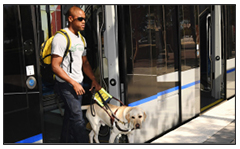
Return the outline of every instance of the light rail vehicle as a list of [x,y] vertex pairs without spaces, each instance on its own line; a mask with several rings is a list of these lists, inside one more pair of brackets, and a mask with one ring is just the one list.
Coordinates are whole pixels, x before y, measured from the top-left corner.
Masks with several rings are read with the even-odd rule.
[[[134,143],[147,143],[154,139],[196,117],[203,112],[223,101],[235,96],[236,78],[236,5],[82,5],[78,5],[86,14],[86,22],[85,29],[82,33],[87,42],[87,56],[95,75],[102,87],[125,104],[129,106],[138,106],[146,112],[147,117],[141,129],[134,132]],[[72,5],[3,5],[3,24],[4,72],[3,121],[4,143],[59,143],[64,111],[63,101],[56,95],[53,89],[53,85],[42,78],[39,58],[41,43],[53,35],[62,28],[67,27],[66,12]],[[107,143],[110,129],[106,127],[101,127],[99,139],[101,143]],[[86,111],[92,97],[91,92],[85,92],[82,109]],[[83,85],[86,91],[90,89],[91,82],[89,78],[85,77]],[[127,143],[126,136],[118,136],[117,143]],[[110,100],[111,104],[120,105],[118,101]]]

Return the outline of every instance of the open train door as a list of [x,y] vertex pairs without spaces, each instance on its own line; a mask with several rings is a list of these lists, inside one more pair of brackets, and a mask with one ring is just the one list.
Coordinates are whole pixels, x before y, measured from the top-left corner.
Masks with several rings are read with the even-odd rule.
[[42,142],[42,119],[41,121],[42,114],[40,98],[40,87],[38,62],[38,58],[36,35],[37,37],[35,26],[36,28],[36,16],[37,8],[31,5],[3,5],[4,19],[4,56],[3,54],[4,62],[4,95],[3,106],[4,110],[3,127],[3,143],[25,143]]
[[[93,72],[100,85],[108,92],[113,96],[123,101],[120,97],[120,80],[119,64],[118,41],[118,24],[117,5],[83,5],[82,9],[85,11],[86,17],[86,24],[85,31],[83,31],[83,35],[87,41],[87,54],[88,60],[93,70]],[[109,137],[110,129],[106,126],[101,126],[99,138],[100,142],[107,142]],[[91,80],[86,77],[84,79],[84,85],[91,87]],[[117,100],[111,100],[110,103],[116,105],[121,105]],[[90,93],[88,101],[92,100],[91,99]]]
[[[88,47],[88,52],[87,56],[92,68],[96,78],[99,82],[102,87],[112,95],[120,100],[120,92],[119,69],[119,64],[118,41],[118,25],[117,10],[117,6],[111,5],[89,5],[91,6],[86,6],[85,10],[86,16],[86,26],[85,30],[83,34],[87,41]],[[118,101],[112,100],[111,99],[110,103],[116,105],[120,105]]]
[[[215,17],[215,12],[218,10],[214,10],[214,6],[209,5],[207,6],[199,6],[200,12],[199,18],[200,22],[200,46],[201,68],[201,111],[203,111],[207,109],[220,98],[220,94],[218,89],[217,91],[217,87],[221,87],[222,77],[215,78],[216,75],[221,76],[221,72],[220,68],[216,69],[218,71],[218,75],[215,71],[216,66],[215,64],[221,63],[221,58],[218,56],[221,55],[221,49],[214,50],[216,49],[215,45],[219,45],[214,41],[218,41],[213,38],[217,36],[213,33],[215,33],[216,25],[215,27],[216,22]],[[216,86],[216,83],[220,83],[219,86]],[[221,32],[220,30],[220,35],[217,35],[221,37]],[[215,56],[216,54],[216,58],[215,60]],[[222,47],[217,47],[220,48]]]
[[[230,60],[228,57],[228,50],[235,54],[235,50],[234,39],[235,38],[232,33],[230,29],[229,34],[227,31],[229,26],[234,27],[234,25],[229,25],[227,23],[228,18],[225,16],[229,14],[225,12],[225,6],[215,5],[214,6],[208,5],[203,5],[199,7],[200,13],[199,17],[200,23],[200,45],[201,67],[201,111],[204,111],[224,100],[227,98],[228,88],[228,82],[234,82],[232,81],[227,81],[230,73],[233,81],[235,76],[234,74],[235,68],[235,56],[232,56]],[[231,37],[231,43],[227,39]]]

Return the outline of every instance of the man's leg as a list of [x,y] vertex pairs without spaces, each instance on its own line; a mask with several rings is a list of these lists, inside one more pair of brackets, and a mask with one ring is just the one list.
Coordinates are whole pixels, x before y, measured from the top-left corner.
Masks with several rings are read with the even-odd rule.
[[[70,122],[69,118],[70,116],[70,112],[67,105],[66,107],[65,105],[64,117],[63,121],[62,130],[61,134],[60,143],[75,143],[75,141],[71,132],[70,126]],[[65,104],[66,106],[66,103]]]
[[72,135],[77,143],[88,143],[88,136],[85,129],[85,122],[83,118],[81,107],[82,100],[82,96],[77,96],[72,86],[68,83],[61,83],[64,84],[64,85],[60,87],[61,91],[61,95],[63,100],[65,101],[65,105],[69,110],[69,118],[68,116],[70,131],[70,136]]

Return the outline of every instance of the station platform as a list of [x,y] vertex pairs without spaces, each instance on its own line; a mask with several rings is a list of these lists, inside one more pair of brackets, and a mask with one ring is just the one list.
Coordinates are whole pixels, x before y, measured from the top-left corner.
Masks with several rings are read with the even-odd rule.
[[235,97],[234,97],[229,100],[225,101],[203,113],[199,116],[195,118],[181,126],[158,138],[158,139],[152,141],[151,143],[160,144],[230,144],[236,144],[235,110]]

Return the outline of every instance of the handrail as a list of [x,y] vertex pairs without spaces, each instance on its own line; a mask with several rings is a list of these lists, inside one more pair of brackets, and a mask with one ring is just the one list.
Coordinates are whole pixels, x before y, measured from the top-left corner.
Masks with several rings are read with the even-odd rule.
[[[108,90],[106,83],[104,80],[103,73],[103,66],[102,57],[103,59],[102,48],[101,33],[103,29],[104,21],[104,15],[103,6],[100,8],[98,8],[97,13],[97,31],[98,47],[99,59],[100,75],[100,85],[102,86],[104,85],[106,90]],[[102,11],[102,23],[100,29],[99,28],[100,23],[99,20],[99,15]]]
[[[212,60],[211,45],[211,22],[209,22],[209,18],[211,18],[211,14],[208,14],[206,17],[206,32],[207,40],[207,44],[206,48],[207,48],[209,53],[210,67],[210,92],[212,89],[212,78],[213,80],[212,75]],[[207,71],[207,75],[208,77],[208,73]],[[208,65],[208,62],[207,63]],[[208,72],[208,69],[207,70]]]

